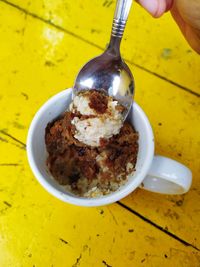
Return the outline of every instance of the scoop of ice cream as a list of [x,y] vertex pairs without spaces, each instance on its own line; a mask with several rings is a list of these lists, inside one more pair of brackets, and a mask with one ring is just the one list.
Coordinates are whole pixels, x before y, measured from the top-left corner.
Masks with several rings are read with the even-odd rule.
[[118,101],[114,100],[113,98],[103,94],[97,91],[88,91],[78,94],[80,95],[75,96],[73,101],[70,106],[70,111],[75,114],[74,120],[73,118],[72,123],[75,127],[75,133],[74,137],[85,144],[91,146],[99,146],[101,139],[106,139],[106,140],[119,133],[121,128],[123,124],[123,119],[122,115],[123,107],[119,105]]

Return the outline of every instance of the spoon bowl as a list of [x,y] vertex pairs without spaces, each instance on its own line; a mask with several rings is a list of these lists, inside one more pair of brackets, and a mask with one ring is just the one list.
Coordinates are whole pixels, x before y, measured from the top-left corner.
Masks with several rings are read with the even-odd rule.
[[95,89],[96,90],[102,90],[115,99],[121,104],[125,107],[123,114],[124,121],[125,120],[129,112],[132,103],[134,92],[134,79],[132,74],[129,68],[126,64],[121,57],[120,52],[120,45],[123,34],[130,9],[132,0],[118,0],[116,8],[113,22],[110,42],[108,47],[103,54],[92,59],[84,65],[78,74],[73,89],[73,94],[77,95],[79,91]]
[[132,99],[134,90],[134,81],[133,76],[129,68],[125,62],[120,58],[115,56],[108,51],[110,50],[106,50],[103,54],[99,56],[94,58],[84,65],[80,71],[77,77],[74,88],[74,93],[76,94],[80,91],[92,89],[101,90],[103,89],[109,95],[115,98],[121,104],[126,107],[125,111],[124,116],[127,116],[129,110],[132,103]]

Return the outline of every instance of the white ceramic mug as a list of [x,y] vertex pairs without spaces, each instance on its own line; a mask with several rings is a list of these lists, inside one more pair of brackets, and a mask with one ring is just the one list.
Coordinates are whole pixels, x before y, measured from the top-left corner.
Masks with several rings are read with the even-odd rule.
[[96,198],[85,198],[76,196],[69,192],[67,192],[65,188],[57,183],[48,171],[46,164],[47,153],[45,145],[45,128],[48,122],[52,121],[54,119],[67,109],[71,101],[71,89],[67,89],[54,96],[45,103],[36,114],[30,126],[27,141],[27,150],[29,163],[35,176],[45,189],[50,193],[61,200],[70,203],[81,206],[99,206],[109,204],[117,201],[123,198],[132,192],[138,187],[155,192],[169,194],[182,194],[188,191],[191,185],[192,179],[192,173],[187,167],[178,162],[168,158],[160,156],[154,156],[154,138],[151,126],[147,117],[139,105],[134,102],[129,115],[129,120],[139,134],[139,149],[136,166],[136,170],[129,178],[125,185],[121,186],[119,190],[104,196]]

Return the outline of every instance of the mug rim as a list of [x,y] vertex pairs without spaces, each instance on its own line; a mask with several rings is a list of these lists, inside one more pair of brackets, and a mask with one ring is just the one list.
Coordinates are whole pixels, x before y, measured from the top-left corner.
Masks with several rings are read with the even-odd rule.
[[[107,195],[94,198],[88,198],[70,195],[62,192],[49,183],[42,175],[39,170],[35,161],[34,156],[32,152],[33,139],[33,135],[36,128],[38,122],[45,113],[46,109],[60,99],[67,96],[71,93],[71,88],[62,91],[56,94],[46,101],[39,109],[36,113],[31,123],[28,131],[27,142],[27,151],[28,161],[32,171],[34,175],[41,185],[51,194],[57,198],[65,202],[73,204],[79,206],[100,206],[110,204],[115,202],[125,197],[135,190],[142,182],[151,166],[154,154],[154,137],[151,125],[146,115],[139,105],[135,101],[131,104],[135,111],[140,114],[140,120],[142,117],[142,121],[148,132],[148,146],[147,153],[146,157],[147,159],[144,163],[139,173],[136,177],[138,178],[133,180],[129,183],[125,184],[122,189],[119,190]],[[138,176],[141,178],[139,180]]]

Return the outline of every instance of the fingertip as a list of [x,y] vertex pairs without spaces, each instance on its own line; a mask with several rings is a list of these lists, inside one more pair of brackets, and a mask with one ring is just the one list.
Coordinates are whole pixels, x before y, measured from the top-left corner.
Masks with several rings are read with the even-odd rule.
[[147,0],[138,0],[138,2],[145,10],[146,8],[146,12],[147,10],[152,16],[156,15],[157,8],[158,4],[158,1],[156,0],[149,0],[151,1]]
[[160,17],[166,12],[169,5],[172,1],[173,0],[138,0],[137,2],[151,14],[154,18],[158,18]]
[[157,6],[156,11],[153,15],[154,18],[158,18],[162,16],[167,10],[167,4],[168,6],[167,2],[169,1],[165,0],[157,0]]

